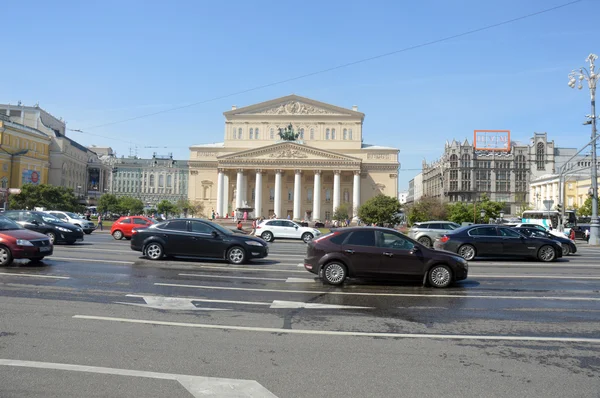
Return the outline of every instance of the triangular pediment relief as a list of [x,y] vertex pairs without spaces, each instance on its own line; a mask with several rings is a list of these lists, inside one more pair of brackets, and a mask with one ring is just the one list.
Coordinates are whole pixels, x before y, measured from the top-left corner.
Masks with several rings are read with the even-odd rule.
[[264,159],[277,160],[331,160],[359,162],[360,159],[333,152],[326,151],[294,142],[284,142],[272,145],[240,152],[223,156],[218,158],[219,161],[245,160],[252,159]]
[[306,98],[295,95],[291,95],[285,97],[225,112],[225,116],[242,115],[264,115],[287,116],[300,116],[304,115],[309,116],[327,115],[338,116],[356,116],[360,117],[365,116],[361,113],[353,110],[347,109]]

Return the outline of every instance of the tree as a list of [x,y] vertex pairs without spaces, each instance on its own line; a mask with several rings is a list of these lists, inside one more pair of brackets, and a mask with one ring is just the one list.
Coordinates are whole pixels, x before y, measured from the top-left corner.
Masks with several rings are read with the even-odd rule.
[[457,202],[455,203],[451,203],[447,205],[448,220],[460,224],[464,222],[473,222],[473,205],[462,202]]
[[167,218],[169,214],[170,213],[175,213],[177,209],[175,205],[169,201],[167,200],[163,200],[157,204],[157,209],[160,214],[164,214]]
[[98,211],[101,213],[109,212],[112,213],[118,213],[119,199],[115,195],[106,193],[106,194],[101,195],[98,201]]
[[477,217],[480,217],[480,212],[483,210],[485,214],[482,222],[488,224],[490,219],[495,219],[499,217],[500,213],[505,207],[504,203],[492,201],[484,194],[481,199],[481,201],[477,204],[479,205],[475,213]]
[[17,195],[11,195],[9,201],[9,207],[13,209],[32,209],[36,207],[42,207],[47,209],[79,212],[83,210],[83,205],[79,204],[75,195],[72,189],[64,187],[59,187],[46,184],[35,185],[33,184],[25,184],[21,189],[21,193]]
[[204,207],[203,203],[199,202],[191,202],[188,210],[189,214],[193,217],[197,215],[198,216],[203,217]]
[[294,133],[293,127],[291,123],[284,129],[282,128],[277,129],[279,130],[278,134],[281,139],[285,141],[294,141],[298,139],[299,135],[299,133]]
[[374,224],[379,225],[390,224],[395,225],[399,223],[401,218],[400,213],[401,209],[401,205],[396,197],[387,196],[380,194],[370,199],[361,206],[358,211],[358,217],[364,222],[368,224]]
[[339,221],[344,221],[349,219],[349,215],[348,206],[345,204],[340,204],[335,210],[333,215],[331,219]]
[[410,224],[413,224],[417,222],[421,222],[433,220],[445,220],[447,216],[447,208],[438,198],[424,197],[420,199],[420,200],[413,204],[409,210],[408,219]]
[[119,198],[117,207],[118,213],[123,214],[142,214],[143,212],[144,206],[143,202],[139,199],[127,196]]
[[[582,216],[587,217],[591,216],[592,212],[592,199],[589,195],[583,204],[578,210],[578,214]],[[600,206],[598,206],[598,210],[600,210]]]
[[182,198],[177,201],[175,205],[177,209],[180,213],[183,213],[184,217],[187,217],[188,213],[190,209],[191,205],[190,201],[186,198]]

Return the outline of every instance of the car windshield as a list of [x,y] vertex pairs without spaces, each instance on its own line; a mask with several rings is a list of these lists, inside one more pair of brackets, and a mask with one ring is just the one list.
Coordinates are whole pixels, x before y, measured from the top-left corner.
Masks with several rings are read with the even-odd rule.
[[0,230],[4,231],[11,230],[23,229],[24,228],[14,221],[6,217],[0,216]]
[[233,231],[223,227],[220,225],[216,223],[211,223],[210,225],[214,228],[218,230],[220,232],[226,235],[233,235],[234,233]]
[[64,212],[64,214],[65,214],[69,217],[75,219],[83,219],[84,217],[71,212]]
[[41,213],[40,215],[42,218],[44,222],[55,223],[62,223],[63,221],[57,217],[53,215],[45,213]]

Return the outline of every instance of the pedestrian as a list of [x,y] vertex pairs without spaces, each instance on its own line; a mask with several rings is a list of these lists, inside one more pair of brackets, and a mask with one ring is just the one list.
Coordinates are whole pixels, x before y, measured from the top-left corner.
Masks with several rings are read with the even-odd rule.
[[252,230],[250,234],[253,235],[255,234],[257,225],[257,221],[255,218],[252,223]]
[[248,215],[247,211],[244,211],[243,216],[243,220],[246,221],[247,221]]
[[574,228],[571,228],[570,233],[570,234],[569,238],[574,241],[575,239],[575,232]]
[[211,213],[211,217],[214,222],[215,219],[215,213],[214,208]]
[[98,215],[98,220],[97,218],[98,225],[98,229],[99,227],[102,232],[103,228],[102,217],[99,213]]
[[586,242],[590,243],[589,242],[590,236],[590,231],[591,230],[587,229],[585,231],[585,238]]

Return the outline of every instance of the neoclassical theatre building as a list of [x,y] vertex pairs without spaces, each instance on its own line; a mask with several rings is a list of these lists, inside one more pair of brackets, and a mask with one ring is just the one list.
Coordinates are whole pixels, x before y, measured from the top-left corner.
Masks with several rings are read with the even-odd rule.
[[[207,215],[213,210],[221,217],[241,209],[251,208],[249,217],[270,217],[274,214],[280,218],[290,217],[296,220],[324,221],[331,218],[335,209],[344,203],[351,216],[356,216],[358,206],[374,196],[381,194],[397,197],[398,149],[363,143],[363,123],[365,115],[355,106],[348,109],[293,95],[241,108],[234,107],[225,113],[225,131],[224,142],[190,146],[189,200],[203,202]],[[295,141],[282,140],[278,134],[280,128],[286,128],[290,123],[299,135]]]

